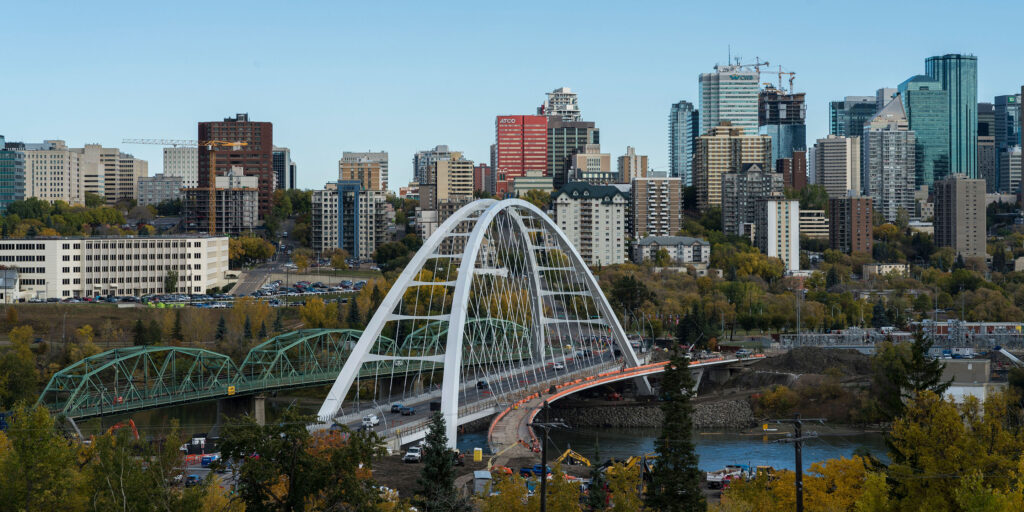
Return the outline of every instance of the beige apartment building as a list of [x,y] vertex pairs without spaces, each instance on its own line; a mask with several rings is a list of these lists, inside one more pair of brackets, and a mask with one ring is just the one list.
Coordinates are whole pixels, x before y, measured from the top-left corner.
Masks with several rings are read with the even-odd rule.
[[985,181],[981,179],[971,179],[961,174],[951,174],[947,178],[934,182],[935,201],[934,236],[936,247],[951,247],[964,258],[986,256],[986,224]]
[[582,182],[572,182],[567,184],[553,194],[551,200],[555,221],[579,252],[585,263],[592,266],[625,263],[626,255],[625,230],[626,222],[627,196],[615,186],[605,185],[594,185]]
[[383,181],[382,174],[383,170],[381,161],[375,159],[355,157],[353,158],[342,158],[338,163],[339,168],[338,179],[342,181],[348,181],[352,180],[360,182],[365,190],[382,190],[382,185]]
[[711,129],[709,133],[698,137],[697,148],[693,163],[694,181],[697,191],[697,206],[702,211],[706,211],[712,207],[719,207],[722,203],[722,181],[724,173],[741,171],[743,164],[760,164],[763,169],[772,169],[771,154],[771,137],[767,135],[745,134],[742,128],[733,126],[730,121],[722,121],[719,125]]
[[50,202],[63,201],[72,204],[84,204],[84,195],[85,191],[81,165],[81,154],[67,147],[63,140],[47,140],[40,144],[25,144],[26,198],[33,197]]
[[643,178],[647,176],[648,162],[648,157],[645,155],[637,155],[634,147],[627,145],[626,153],[618,158],[618,165],[617,167],[620,183],[630,183],[633,178]]
[[846,198],[849,191],[861,192],[861,138],[830,135],[825,138],[817,140],[815,151],[815,183],[823,186],[830,198]]
[[682,218],[682,182],[681,178],[656,177],[634,178],[631,183],[631,235],[634,240],[652,236],[675,236],[681,228]]

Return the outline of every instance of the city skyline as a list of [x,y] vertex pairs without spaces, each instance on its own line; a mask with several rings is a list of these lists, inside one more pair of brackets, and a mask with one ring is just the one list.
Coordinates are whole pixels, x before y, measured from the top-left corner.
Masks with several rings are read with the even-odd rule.
[[[899,47],[893,47],[892,39],[864,37],[856,48],[830,37],[836,26],[811,22],[839,8],[807,4],[804,10],[767,11],[736,20],[725,38],[703,24],[725,13],[713,6],[641,5],[587,9],[584,4],[564,4],[562,14],[580,17],[580,27],[568,27],[558,38],[595,37],[588,53],[569,60],[539,58],[554,36],[535,20],[541,4],[527,3],[502,8],[501,16],[483,15],[487,8],[470,3],[437,10],[414,4],[384,8],[324,4],[282,12],[260,2],[249,9],[203,5],[204,16],[194,16],[194,7],[133,6],[111,11],[70,5],[47,14],[45,25],[33,5],[12,5],[5,13],[17,20],[0,35],[0,44],[23,54],[57,56],[21,60],[24,79],[5,81],[6,108],[0,129],[7,141],[65,140],[72,148],[95,142],[149,161],[151,175],[162,169],[162,147],[121,144],[123,138],[196,138],[197,124],[247,112],[254,121],[274,123],[274,145],[290,148],[299,169],[298,186],[314,189],[337,177],[337,162],[344,151],[388,151],[392,191],[411,180],[413,153],[446,144],[478,163],[488,163],[495,115],[531,115],[550,91],[567,86],[577,93],[584,121],[594,122],[602,134],[602,150],[617,158],[629,145],[649,158],[654,171],[669,171],[665,120],[672,104],[684,100],[698,105],[698,76],[726,63],[728,52],[748,63],[757,57],[796,72],[795,90],[807,94],[807,140],[828,134],[828,102],[896,85],[920,71],[924,58],[955,52],[978,56],[978,102],[1019,91],[1021,78],[1013,75],[1016,52],[1000,37],[1024,15],[1024,8],[1011,4],[949,15],[951,2],[923,11],[913,4],[876,6],[905,21]],[[797,35],[766,39],[763,28],[777,22],[802,28]],[[260,33],[243,44],[218,21],[231,15],[236,26]],[[98,57],[108,57],[129,71],[124,79],[110,80]],[[645,81],[636,81],[634,73],[615,73],[614,62],[627,62],[644,73]],[[113,12],[112,21],[123,22],[116,34],[92,32]],[[459,33],[437,34],[438,22],[460,27]],[[627,29],[595,36],[595,28],[613,25]],[[765,9],[762,3],[744,2],[729,9]],[[777,77],[766,70],[761,82],[777,82]],[[678,21],[685,19],[694,30],[679,30]],[[514,41],[499,34],[517,29]],[[438,56],[452,64],[438,67]]]

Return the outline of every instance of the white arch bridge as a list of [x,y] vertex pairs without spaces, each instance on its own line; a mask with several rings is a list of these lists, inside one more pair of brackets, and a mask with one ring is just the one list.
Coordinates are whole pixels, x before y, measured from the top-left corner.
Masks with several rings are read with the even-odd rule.
[[[454,447],[458,426],[490,415],[529,394],[568,379],[641,364],[597,282],[578,252],[555,223],[536,206],[518,199],[497,200],[487,199],[469,203],[445,221],[417,252],[390,289],[352,351],[318,413],[323,423],[357,424],[363,415],[375,412],[383,421],[376,429],[400,445],[423,437],[429,409],[439,409],[447,423],[449,443]],[[390,412],[393,402],[413,407],[419,414],[406,416]]]

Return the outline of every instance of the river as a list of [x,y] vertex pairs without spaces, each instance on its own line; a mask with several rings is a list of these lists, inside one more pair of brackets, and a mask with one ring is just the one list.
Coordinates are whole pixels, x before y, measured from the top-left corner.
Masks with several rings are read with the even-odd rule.
[[[769,465],[776,468],[793,469],[795,465],[793,444],[774,442],[785,434],[747,434],[731,431],[707,430],[695,433],[693,438],[699,458],[699,468],[707,471],[719,469],[728,464]],[[597,428],[575,428],[552,431],[549,456],[552,460],[569,447],[594,461],[612,458],[625,459],[631,456],[653,452],[655,440],[659,433],[657,429]],[[169,431],[171,420],[177,420],[183,434],[208,433],[216,420],[216,402],[206,402],[139,412],[131,414],[143,438],[160,438]],[[849,457],[859,448],[865,449],[884,462],[888,461],[883,435],[878,433],[842,434],[823,433],[819,438],[804,442],[803,459],[805,469],[815,462],[842,457]],[[296,403],[302,412],[315,415],[321,399],[314,396],[279,397],[267,400],[267,420],[273,422],[290,403]],[[460,434],[457,441],[458,447],[465,453],[472,453],[473,448],[480,447],[487,451],[485,430]],[[103,419],[102,424],[96,419],[83,422],[80,426],[85,435],[99,432],[116,422],[126,420],[129,416],[116,416]],[[805,433],[816,430],[812,424],[805,426]]]

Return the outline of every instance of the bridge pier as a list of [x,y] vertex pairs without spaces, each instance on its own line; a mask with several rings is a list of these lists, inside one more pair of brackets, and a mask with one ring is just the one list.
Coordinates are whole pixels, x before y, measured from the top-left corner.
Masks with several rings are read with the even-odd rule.
[[261,426],[264,426],[266,422],[265,405],[266,396],[263,394],[258,394],[253,397],[253,416],[257,424]]
[[703,377],[704,373],[704,369],[703,368],[691,373],[694,377],[695,384],[692,390],[692,394],[696,395]]
[[210,436],[218,436],[224,420],[224,418],[228,418],[248,415],[253,417],[260,426],[265,425],[265,395],[261,394],[257,395],[237,396],[219,399],[216,401],[217,407],[216,421],[209,433]]

